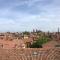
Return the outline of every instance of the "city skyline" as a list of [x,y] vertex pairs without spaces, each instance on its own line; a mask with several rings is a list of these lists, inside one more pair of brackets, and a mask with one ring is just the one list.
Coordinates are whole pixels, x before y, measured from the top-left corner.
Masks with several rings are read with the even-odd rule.
[[10,31],[14,32],[19,31],[32,31],[33,29],[37,29],[40,30],[38,29],[45,31],[57,31],[58,27],[60,28],[60,0],[0,0],[0,32]]

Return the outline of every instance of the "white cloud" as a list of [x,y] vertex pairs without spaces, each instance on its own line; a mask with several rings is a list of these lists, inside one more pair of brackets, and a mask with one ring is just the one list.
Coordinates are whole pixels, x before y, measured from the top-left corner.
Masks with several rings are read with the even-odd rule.
[[[40,28],[45,31],[48,30],[54,30],[58,27],[60,27],[60,4],[59,6],[60,1],[58,0],[59,1],[53,0],[54,1],[50,0],[51,1],[46,0],[28,0],[30,1],[25,0],[21,2],[18,0],[17,2],[17,0],[13,3],[14,2],[10,2],[8,6],[6,7],[1,8],[0,11],[0,27],[1,27],[0,31],[5,30],[16,31],[31,30],[35,28],[41,29]],[[18,10],[14,10],[14,9],[16,6],[19,7],[17,6],[22,7],[27,10],[22,10],[21,12],[21,8],[19,9],[15,8]],[[40,1],[41,4],[35,4],[39,2]],[[27,4],[24,8],[23,5],[24,5]],[[27,6],[31,9],[26,8]],[[35,14],[31,13],[34,12]],[[37,12],[39,14],[36,14]],[[44,5],[45,4],[47,5]]]

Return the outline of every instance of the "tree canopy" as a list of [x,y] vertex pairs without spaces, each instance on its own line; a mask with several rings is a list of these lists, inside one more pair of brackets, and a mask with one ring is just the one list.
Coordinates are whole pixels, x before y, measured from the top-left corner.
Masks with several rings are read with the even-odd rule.
[[25,35],[29,35],[30,33],[26,31],[22,33]]
[[42,46],[43,44],[48,42],[49,40],[49,38],[47,37],[41,37],[43,38],[38,38],[40,39],[36,40],[36,42],[32,42],[34,43],[29,47],[32,48],[42,48]]

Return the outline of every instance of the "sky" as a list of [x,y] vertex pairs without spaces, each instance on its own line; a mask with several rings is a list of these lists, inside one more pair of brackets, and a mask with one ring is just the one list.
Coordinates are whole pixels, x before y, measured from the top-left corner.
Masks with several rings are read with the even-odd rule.
[[11,32],[27,31],[33,31],[31,30],[36,29],[44,31],[49,31],[47,30],[52,31],[57,31],[58,27],[60,28],[60,0],[0,0],[0,32],[10,31]]

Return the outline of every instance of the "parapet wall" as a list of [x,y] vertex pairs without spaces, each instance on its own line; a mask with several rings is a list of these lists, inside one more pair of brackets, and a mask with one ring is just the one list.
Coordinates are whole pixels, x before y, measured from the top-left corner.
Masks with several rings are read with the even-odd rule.
[[25,49],[0,49],[0,60],[60,60],[60,48],[48,48],[44,49],[46,48],[41,48],[37,49],[36,47],[36,49],[32,48],[27,48]]

